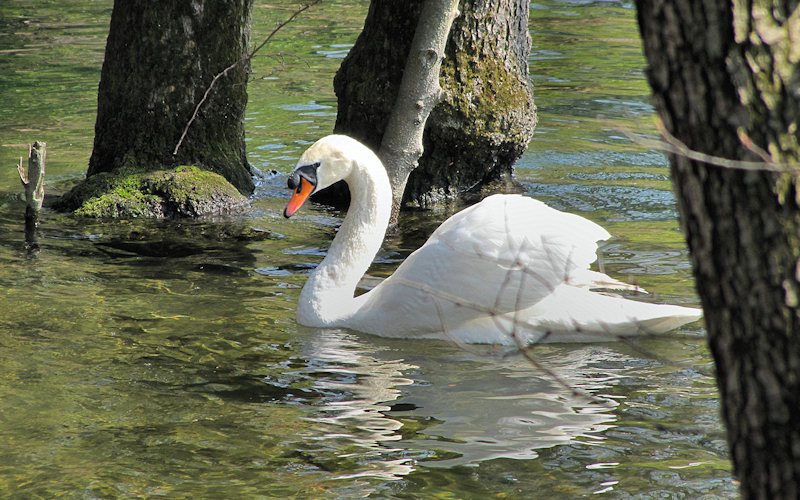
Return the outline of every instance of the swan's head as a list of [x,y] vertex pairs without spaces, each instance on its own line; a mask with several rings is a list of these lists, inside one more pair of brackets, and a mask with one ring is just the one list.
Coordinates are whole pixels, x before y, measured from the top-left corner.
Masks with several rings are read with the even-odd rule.
[[348,177],[353,169],[353,163],[360,153],[366,152],[373,154],[366,147],[354,139],[341,135],[330,135],[318,140],[302,154],[295,169],[288,177],[288,187],[293,190],[292,196],[284,211],[284,216],[288,218],[294,214],[312,194]]

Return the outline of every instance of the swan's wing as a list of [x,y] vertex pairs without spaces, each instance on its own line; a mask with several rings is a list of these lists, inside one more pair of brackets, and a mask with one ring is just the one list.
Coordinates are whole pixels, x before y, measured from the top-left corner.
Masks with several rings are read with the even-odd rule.
[[483,343],[487,342],[509,345],[525,345],[544,342],[597,342],[618,340],[622,336],[651,335],[665,333],[686,324],[696,321],[702,317],[702,310],[696,308],[631,300],[624,297],[597,292],[564,284],[541,301],[527,309],[468,321],[452,329],[449,333],[454,340],[465,343]]
[[549,295],[560,284],[570,282],[574,276],[580,276],[597,258],[598,242],[609,238],[609,233],[598,225],[582,217],[556,210],[537,200],[517,195],[495,195],[455,215],[439,227],[424,246],[412,255],[409,262],[398,270],[404,278],[428,284],[461,298],[466,304],[478,304],[499,313],[524,309]]
[[580,216],[556,210],[537,200],[519,195],[494,195],[448,219],[433,233],[425,246],[442,244],[468,254],[472,254],[496,263],[519,262],[548,275],[543,277],[549,285],[554,286],[564,280],[566,271],[588,269],[589,265],[597,259],[598,242],[610,238],[610,234],[602,227]]
[[[405,335],[430,331],[441,331],[477,317],[500,314],[527,308],[551,294],[559,285],[570,282],[571,276],[580,276],[596,258],[597,242],[611,237],[601,226],[579,216],[558,211],[536,200],[518,195],[495,195],[453,216],[442,224],[422,247],[408,257],[395,273],[370,292],[359,298],[362,304],[359,308],[370,321],[369,325],[353,324],[355,328],[387,335]],[[447,318],[447,326],[442,323],[441,318]]]

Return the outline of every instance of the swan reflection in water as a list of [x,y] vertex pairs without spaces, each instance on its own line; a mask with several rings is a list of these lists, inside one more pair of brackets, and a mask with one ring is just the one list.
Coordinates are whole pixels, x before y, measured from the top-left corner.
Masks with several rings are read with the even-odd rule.
[[497,458],[529,459],[538,457],[536,450],[579,440],[583,443],[602,442],[599,433],[613,426],[618,397],[604,394],[604,390],[630,374],[630,365],[642,362],[622,354],[611,345],[550,345],[537,347],[536,355],[563,383],[538,369],[520,356],[502,359],[497,355],[469,352],[451,344],[433,340],[388,339],[337,329],[307,331],[302,354],[307,360],[305,375],[312,379],[317,392],[326,395],[318,403],[319,411],[310,419],[313,427],[310,452],[319,460],[329,459],[328,467],[342,473],[339,477],[377,477],[388,479],[409,474],[416,466],[443,467],[472,464]]

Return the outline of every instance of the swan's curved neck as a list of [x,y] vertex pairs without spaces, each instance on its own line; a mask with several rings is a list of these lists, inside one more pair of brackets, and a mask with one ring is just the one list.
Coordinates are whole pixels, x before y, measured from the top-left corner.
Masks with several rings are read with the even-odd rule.
[[350,174],[344,179],[350,190],[351,202],[346,216],[330,246],[327,255],[306,282],[299,299],[297,314],[299,322],[308,326],[325,327],[346,326],[346,322],[356,311],[354,296],[356,286],[376,255],[383,240],[390,218],[392,194],[387,174],[379,159],[365,148],[363,153],[354,158]]

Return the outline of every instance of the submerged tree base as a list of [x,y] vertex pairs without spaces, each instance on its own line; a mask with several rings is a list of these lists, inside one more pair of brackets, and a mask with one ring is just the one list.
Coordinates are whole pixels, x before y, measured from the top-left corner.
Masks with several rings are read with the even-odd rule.
[[221,175],[192,166],[182,166],[172,170],[164,170],[145,172],[132,172],[102,173],[91,176],[61,197],[55,204],[55,209],[72,212],[78,216],[119,218],[124,217],[144,217],[155,218],[188,217],[228,213],[240,210],[248,206],[248,199]]

